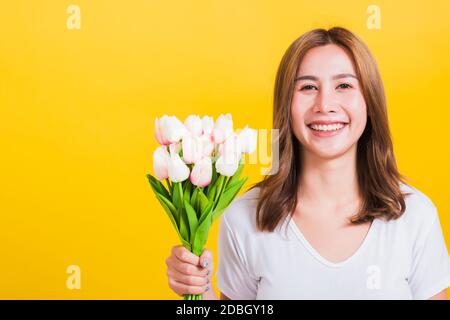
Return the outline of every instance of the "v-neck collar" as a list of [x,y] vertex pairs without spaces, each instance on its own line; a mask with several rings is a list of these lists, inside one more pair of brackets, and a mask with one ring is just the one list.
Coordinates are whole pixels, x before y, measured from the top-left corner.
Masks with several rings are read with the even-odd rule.
[[378,228],[378,224],[379,222],[377,218],[373,220],[369,229],[363,241],[356,251],[349,257],[342,261],[338,262],[332,262],[322,256],[311,244],[305,237],[301,231],[296,224],[293,218],[288,216],[287,219],[289,219],[288,224],[291,229],[300,241],[309,252],[313,256],[319,261],[325,265],[332,267],[341,267],[349,263],[362,253],[369,243],[373,237],[376,229]]

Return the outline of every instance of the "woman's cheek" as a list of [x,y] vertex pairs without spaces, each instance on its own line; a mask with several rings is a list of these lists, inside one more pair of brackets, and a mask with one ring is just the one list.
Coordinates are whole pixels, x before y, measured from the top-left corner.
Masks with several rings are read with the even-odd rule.
[[304,124],[304,117],[303,106],[300,104],[293,104],[291,110],[291,115],[293,124],[293,128],[295,135],[299,138],[305,134],[302,132]]
[[358,103],[353,105],[350,110],[350,114],[351,122],[359,135],[363,132],[367,122],[367,115],[366,106],[364,102],[364,101]]

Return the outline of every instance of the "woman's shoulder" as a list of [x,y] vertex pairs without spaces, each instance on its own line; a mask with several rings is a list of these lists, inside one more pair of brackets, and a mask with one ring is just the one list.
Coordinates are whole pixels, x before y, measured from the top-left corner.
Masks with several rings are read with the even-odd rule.
[[410,185],[405,183],[401,183],[400,187],[403,192],[406,193],[405,200],[405,206],[406,206],[404,214],[399,218],[400,222],[407,223],[409,228],[420,230],[429,229],[434,222],[438,217],[437,209],[431,198],[418,189]]
[[224,211],[221,216],[221,222],[225,222],[231,229],[244,229],[247,231],[256,231],[256,209],[258,201],[259,195],[259,187],[254,188],[250,189],[241,195],[237,197]]

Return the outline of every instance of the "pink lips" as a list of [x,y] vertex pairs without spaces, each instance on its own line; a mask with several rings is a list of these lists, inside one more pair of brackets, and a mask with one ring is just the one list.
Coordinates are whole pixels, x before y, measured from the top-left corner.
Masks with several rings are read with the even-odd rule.
[[[342,130],[346,128],[348,124],[347,122],[339,121],[330,121],[318,120],[310,123],[307,126],[315,136],[322,137],[327,137],[334,136],[340,133]],[[315,130],[310,127],[312,124],[321,125],[344,124],[342,125],[345,125],[341,128],[337,130],[325,131],[321,131]]]

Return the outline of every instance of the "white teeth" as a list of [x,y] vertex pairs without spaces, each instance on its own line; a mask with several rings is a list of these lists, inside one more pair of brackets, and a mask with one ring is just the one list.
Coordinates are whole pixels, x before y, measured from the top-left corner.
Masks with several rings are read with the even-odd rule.
[[344,124],[340,123],[336,123],[338,124],[324,125],[320,125],[314,124],[310,125],[311,128],[318,131],[335,131],[340,129],[344,127]]

